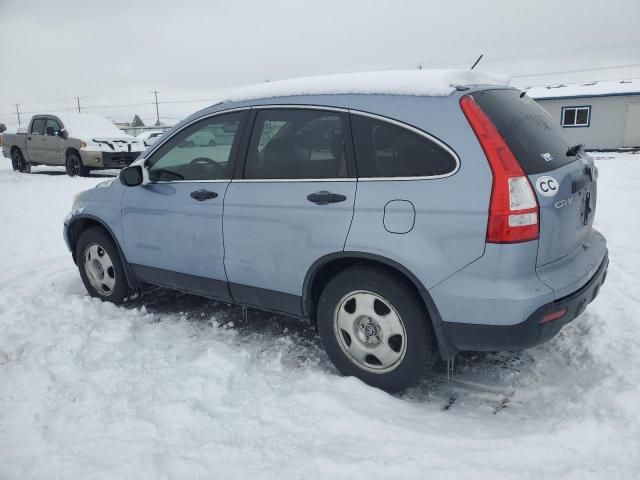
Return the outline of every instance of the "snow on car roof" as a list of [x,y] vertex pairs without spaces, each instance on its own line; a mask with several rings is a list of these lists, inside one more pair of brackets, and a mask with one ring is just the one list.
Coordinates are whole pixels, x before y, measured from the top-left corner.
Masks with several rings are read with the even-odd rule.
[[602,81],[574,84],[562,84],[543,86],[533,86],[526,89],[528,96],[535,99],[568,98],[577,97],[609,96],[613,95],[640,94],[640,79],[631,79],[629,80]]
[[83,137],[105,136],[112,137],[128,137],[130,136],[117,127],[109,120],[103,117],[97,115],[89,114],[65,112],[58,112],[49,114],[60,118],[60,119],[71,136],[76,137],[80,136]]
[[295,78],[242,87],[232,91],[228,100],[237,101],[264,98],[304,95],[343,94],[381,94],[423,96],[446,96],[452,93],[457,85],[509,85],[509,77],[470,70],[434,70],[405,70],[366,72]]

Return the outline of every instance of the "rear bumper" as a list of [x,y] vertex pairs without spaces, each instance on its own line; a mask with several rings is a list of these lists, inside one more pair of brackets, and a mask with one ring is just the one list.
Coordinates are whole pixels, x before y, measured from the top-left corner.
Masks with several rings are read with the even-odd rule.
[[[578,290],[562,298],[543,305],[537,309],[523,322],[512,325],[493,325],[446,322],[442,322],[443,333],[451,345],[458,351],[507,351],[519,350],[540,344],[554,337],[564,325],[568,324],[583,312],[588,304],[596,298],[602,285],[605,281],[609,262],[607,252],[596,272],[588,282]],[[566,309],[564,316],[555,320],[541,323],[542,319],[547,315],[561,310]]]

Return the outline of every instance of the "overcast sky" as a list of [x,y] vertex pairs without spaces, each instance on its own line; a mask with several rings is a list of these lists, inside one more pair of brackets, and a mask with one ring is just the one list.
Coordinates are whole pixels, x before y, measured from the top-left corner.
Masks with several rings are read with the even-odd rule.
[[40,2],[28,0],[0,0],[0,121],[8,125],[16,123],[15,102],[23,112],[72,109],[79,95],[86,112],[98,113],[116,120],[129,119],[137,112],[147,123],[155,121],[152,90],[157,89],[160,102],[199,100],[189,103],[161,103],[160,116],[172,122],[210,103],[231,86],[297,76],[394,68],[469,67],[481,52],[486,56],[477,68],[511,75],[515,86],[608,79],[640,78],[640,0],[487,0],[483,1],[379,0],[297,0],[191,1],[93,0]]

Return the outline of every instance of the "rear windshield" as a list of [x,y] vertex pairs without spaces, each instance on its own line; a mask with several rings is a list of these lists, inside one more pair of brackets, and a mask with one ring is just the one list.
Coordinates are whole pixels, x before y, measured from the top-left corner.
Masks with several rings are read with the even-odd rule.
[[530,175],[537,174],[557,169],[576,160],[575,156],[566,156],[568,148],[576,143],[546,111],[537,103],[526,95],[520,98],[521,91],[513,89],[497,89],[474,92],[472,96],[491,120],[499,131],[520,163],[526,174]]

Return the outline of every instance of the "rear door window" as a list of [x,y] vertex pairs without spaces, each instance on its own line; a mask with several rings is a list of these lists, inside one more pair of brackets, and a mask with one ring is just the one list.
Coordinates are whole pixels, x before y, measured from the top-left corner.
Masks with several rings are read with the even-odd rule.
[[43,118],[38,118],[33,120],[32,126],[31,133],[35,135],[44,135],[45,133],[45,124],[46,120]]
[[452,153],[439,144],[422,135],[403,127],[384,121],[353,113],[351,117],[355,148],[357,169],[359,178],[386,177],[427,177],[445,175],[454,171],[457,166],[457,162]]
[[521,92],[514,89],[497,89],[474,92],[473,97],[485,113],[489,117],[505,140],[523,168],[526,174],[532,175],[554,170],[574,161],[577,156],[567,156],[567,150],[576,143],[546,111],[537,102],[525,95],[521,98]]
[[347,173],[345,144],[348,132],[346,115],[340,112],[299,109],[264,109],[257,112],[250,141],[243,178],[252,179],[318,179],[346,177]]

